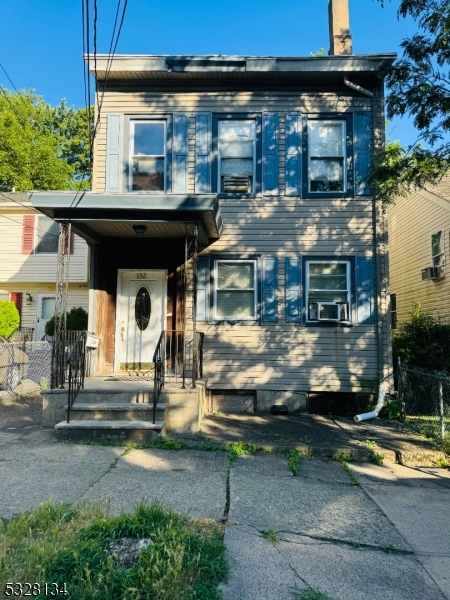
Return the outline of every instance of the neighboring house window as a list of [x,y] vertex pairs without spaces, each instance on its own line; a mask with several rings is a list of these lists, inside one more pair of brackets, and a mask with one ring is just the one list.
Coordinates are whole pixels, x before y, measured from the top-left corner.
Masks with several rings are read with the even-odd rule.
[[350,321],[350,314],[351,281],[350,272],[350,261],[311,261],[306,261],[306,284],[307,314],[307,321]]
[[257,314],[257,300],[256,293],[257,269],[255,260],[216,260],[214,264],[214,280],[215,284],[214,295],[214,318],[218,320],[232,320],[255,319]]
[[134,191],[165,191],[166,155],[166,142],[167,136],[166,127],[167,125],[165,120],[132,120],[130,131],[131,136],[130,147],[130,160],[131,164],[130,175],[130,189]]
[[309,181],[309,193],[338,192],[346,192],[346,172],[345,168],[346,162],[346,122],[342,120],[315,120],[308,123],[308,133],[309,167],[308,171]]
[[58,223],[47,217],[43,217],[39,216],[36,221],[35,244],[35,253],[58,253],[58,245],[59,227]]
[[396,295],[397,294],[394,293],[390,294],[391,308],[391,327],[393,330],[397,329],[397,300]]
[[218,135],[218,153],[219,165],[218,169],[219,175],[218,189],[225,193],[250,193],[254,192],[255,170],[255,148],[256,144],[255,131],[255,122],[251,120],[230,120],[219,120]]
[[443,231],[439,231],[431,236],[432,254],[432,259],[433,267],[438,267],[443,266],[445,261],[444,244],[444,238]]

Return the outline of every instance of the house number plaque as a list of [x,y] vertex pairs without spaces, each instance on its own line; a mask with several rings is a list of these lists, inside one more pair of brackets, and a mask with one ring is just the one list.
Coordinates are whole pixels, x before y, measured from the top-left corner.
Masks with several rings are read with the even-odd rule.
[[137,279],[141,279],[140,280],[148,278],[147,277],[147,273],[143,272],[144,273],[137,273]]

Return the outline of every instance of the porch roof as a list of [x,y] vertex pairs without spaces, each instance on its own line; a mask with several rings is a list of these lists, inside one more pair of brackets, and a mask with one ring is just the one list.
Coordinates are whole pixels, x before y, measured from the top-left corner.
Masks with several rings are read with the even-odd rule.
[[71,192],[45,192],[30,192],[30,200],[33,207],[58,222],[71,221],[74,232],[90,243],[98,244],[109,238],[137,237],[132,225],[146,225],[145,233],[140,237],[173,238],[184,237],[186,230],[186,223],[199,223],[199,244],[205,246],[215,240],[219,239],[223,228],[221,212],[217,194],[191,194],[187,195],[132,193]]

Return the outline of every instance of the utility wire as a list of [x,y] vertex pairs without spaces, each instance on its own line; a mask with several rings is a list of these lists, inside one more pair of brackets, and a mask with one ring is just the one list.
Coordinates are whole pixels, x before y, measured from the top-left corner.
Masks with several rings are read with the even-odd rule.
[[[57,234],[51,234],[45,231],[39,229],[35,227],[31,227],[27,226],[27,228],[32,229],[39,232],[47,235],[50,237],[59,237],[59,235]],[[0,213],[0,217],[1,217],[8,220],[20,225],[22,227],[24,223],[17,220]]]
[[16,87],[6,71],[2,64],[0,62],[0,67],[3,71],[16,92],[18,92],[17,88]]
[[115,41],[114,39],[121,2],[121,0],[118,1],[115,19],[110,45],[104,81],[103,82],[101,95],[97,105],[98,107],[98,112],[97,119],[94,130],[94,139],[98,131],[100,126],[101,112],[107,84],[112,66],[112,64],[124,22],[127,8],[128,0],[124,0],[124,5],[122,11],[121,18]]

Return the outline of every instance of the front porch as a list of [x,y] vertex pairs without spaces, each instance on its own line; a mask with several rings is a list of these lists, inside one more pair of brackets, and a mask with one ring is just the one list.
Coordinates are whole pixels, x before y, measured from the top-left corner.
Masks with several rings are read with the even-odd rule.
[[[58,439],[110,439],[148,442],[158,433],[195,433],[199,428],[206,404],[206,384],[202,379],[202,338],[196,329],[196,272],[198,251],[220,237],[222,223],[216,194],[188,196],[137,194],[42,192],[31,194],[31,201],[36,208],[60,223],[59,265],[57,286],[55,347],[52,388],[44,393],[44,426],[56,426]],[[84,361],[85,341],[80,340],[78,350],[66,348],[63,320],[69,263],[66,239],[71,229],[90,244],[90,290],[88,330],[99,339],[98,348],[90,354],[88,369],[93,377],[84,379]],[[72,359],[74,375],[65,367]]]

